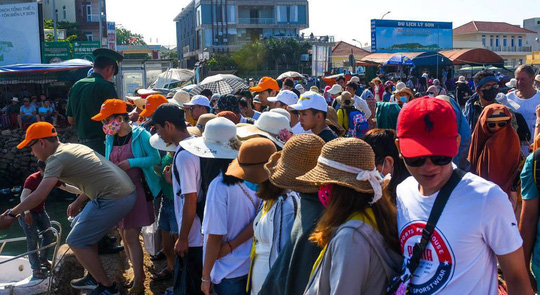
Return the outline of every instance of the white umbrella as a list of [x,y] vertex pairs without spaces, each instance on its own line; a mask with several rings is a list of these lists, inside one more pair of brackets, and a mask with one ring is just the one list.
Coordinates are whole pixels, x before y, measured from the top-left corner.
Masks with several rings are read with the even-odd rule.
[[283,73],[276,79],[278,80],[282,80],[287,78],[298,79],[304,79],[305,77],[301,74],[297,72],[293,71],[290,71]]
[[250,87],[245,83],[243,79],[231,74],[218,74],[206,78],[190,91],[190,95],[196,95],[205,89],[208,89],[212,91],[212,93],[221,95],[230,94],[235,91],[239,89],[245,89]]

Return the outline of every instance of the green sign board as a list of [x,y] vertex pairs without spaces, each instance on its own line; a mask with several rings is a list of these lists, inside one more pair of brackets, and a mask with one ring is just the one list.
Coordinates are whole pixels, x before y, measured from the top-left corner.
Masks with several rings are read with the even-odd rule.
[[70,46],[70,42],[42,42],[42,63],[55,63],[71,59]]
[[94,61],[94,57],[92,53],[95,49],[97,49],[101,47],[99,41],[76,41],[74,42],[73,43],[73,58],[76,59],[85,59],[93,62]]

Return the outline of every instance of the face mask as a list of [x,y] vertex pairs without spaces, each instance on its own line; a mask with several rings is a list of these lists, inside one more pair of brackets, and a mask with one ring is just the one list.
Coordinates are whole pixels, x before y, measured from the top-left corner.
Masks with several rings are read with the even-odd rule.
[[244,184],[251,190],[256,192],[257,190],[258,192],[259,185],[257,184],[246,181],[244,181]]
[[494,88],[492,88],[488,90],[483,90],[483,99],[485,99],[487,101],[493,101],[496,97],[498,93],[498,89]]
[[118,121],[118,119],[113,119],[112,121],[106,124],[103,124],[103,130],[106,135],[113,135],[117,134],[121,127],[121,122]]
[[402,102],[407,102],[408,101],[408,97],[406,96],[401,96],[400,99]]
[[429,97],[434,97],[434,94],[430,94],[432,93],[428,94]]
[[325,208],[327,208],[333,188],[333,184],[327,184],[319,187],[318,194],[319,199],[322,204]]
[[383,174],[383,173],[385,166],[385,164],[386,160],[384,160],[380,171],[379,172],[379,173],[382,179],[383,178],[385,177]]

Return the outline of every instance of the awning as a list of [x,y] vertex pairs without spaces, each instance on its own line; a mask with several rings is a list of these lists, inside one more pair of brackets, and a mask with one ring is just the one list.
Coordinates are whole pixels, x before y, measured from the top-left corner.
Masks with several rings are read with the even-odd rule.
[[412,61],[416,67],[424,66],[449,66],[453,64],[447,57],[443,55],[438,52],[398,52],[396,53],[373,53],[366,56],[361,59],[360,62],[374,63],[383,65],[382,64],[386,62],[396,55],[402,55],[407,57],[412,60]]
[[9,84],[32,83],[43,84],[61,81],[76,81],[87,76],[88,70],[92,68],[92,62],[85,60],[76,59],[59,63],[49,64],[15,64],[0,67],[0,84]]
[[474,49],[464,49],[450,50],[440,51],[441,54],[445,56],[452,61],[454,65],[491,65],[502,66],[504,65],[504,61],[502,57],[490,50],[481,48],[476,48]]

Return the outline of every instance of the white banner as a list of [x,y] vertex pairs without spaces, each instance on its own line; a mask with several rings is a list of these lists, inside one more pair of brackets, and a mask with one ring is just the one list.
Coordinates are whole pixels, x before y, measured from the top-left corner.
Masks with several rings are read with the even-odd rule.
[[37,2],[30,3],[8,4],[0,5],[0,66],[21,63],[40,63],[41,61],[39,31]]

